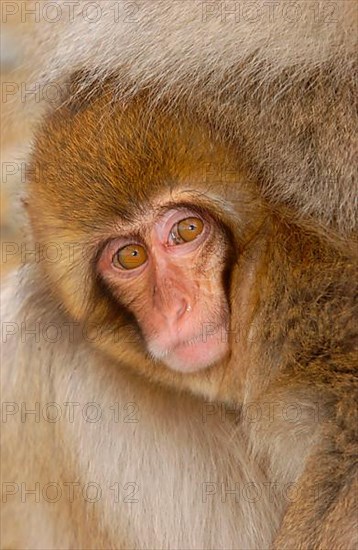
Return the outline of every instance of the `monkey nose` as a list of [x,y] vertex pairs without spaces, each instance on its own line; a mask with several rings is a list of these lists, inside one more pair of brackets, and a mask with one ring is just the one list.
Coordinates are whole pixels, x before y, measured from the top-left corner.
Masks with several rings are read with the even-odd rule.
[[166,307],[161,307],[161,313],[162,315],[170,325],[176,326],[180,322],[184,320],[186,314],[191,311],[191,307],[189,303],[185,298],[181,298],[177,297],[177,298],[172,297],[172,298],[169,304],[167,302]]
[[168,324],[175,324],[180,321],[184,320],[185,315],[192,311],[192,300],[189,292],[186,292],[186,289],[176,288],[172,283],[171,285],[167,284],[165,288],[165,293],[156,287],[154,289],[154,304],[155,308],[161,317],[165,319]]

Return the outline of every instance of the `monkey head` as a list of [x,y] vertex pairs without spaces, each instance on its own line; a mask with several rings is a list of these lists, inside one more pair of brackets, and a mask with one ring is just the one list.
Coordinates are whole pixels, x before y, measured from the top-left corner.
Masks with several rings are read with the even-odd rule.
[[33,166],[29,183],[29,212],[35,241],[45,250],[48,243],[53,243],[62,250],[58,262],[50,261],[45,252],[41,257],[41,263],[50,291],[72,318],[94,332],[93,342],[122,364],[129,363],[148,376],[165,380],[179,379],[183,386],[201,380],[199,372],[205,369],[205,379],[222,380],[232,356],[230,333],[233,315],[248,316],[247,300],[242,302],[242,295],[247,296],[251,261],[238,270],[238,262],[246,246],[254,240],[263,219],[262,208],[234,153],[213,139],[208,130],[195,125],[187,116],[168,116],[164,105],[148,107],[142,97],[122,105],[108,86],[84,101],[69,102],[48,116],[37,134],[32,159]]

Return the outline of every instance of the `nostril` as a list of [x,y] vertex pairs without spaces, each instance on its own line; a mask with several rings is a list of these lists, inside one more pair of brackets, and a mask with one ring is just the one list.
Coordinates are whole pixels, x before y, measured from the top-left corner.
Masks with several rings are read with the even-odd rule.
[[178,304],[177,314],[177,318],[181,318],[184,314],[191,311],[191,307],[188,302],[184,299]]

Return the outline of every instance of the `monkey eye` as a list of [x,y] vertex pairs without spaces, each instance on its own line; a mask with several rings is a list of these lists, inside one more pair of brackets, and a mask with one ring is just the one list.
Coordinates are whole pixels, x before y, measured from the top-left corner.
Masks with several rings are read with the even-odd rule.
[[193,241],[202,233],[204,227],[204,223],[201,219],[194,217],[189,217],[182,220],[175,224],[171,230],[170,235],[173,240],[174,244],[180,244]]
[[113,257],[112,262],[115,267],[127,270],[132,270],[137,268],[144,264],[147,260],[147,254],[146,249],[142,246],[138,244],[130,244],[120,249],[115,253]]

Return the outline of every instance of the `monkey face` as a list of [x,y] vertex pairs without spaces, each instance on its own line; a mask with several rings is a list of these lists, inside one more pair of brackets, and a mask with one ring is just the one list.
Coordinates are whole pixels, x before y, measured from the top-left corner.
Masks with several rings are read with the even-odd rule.
[[200,371],[205,370],[206,381],[212,376],[221,383],[226,373],[239,371],[237,356],[230,371],[228,367],[232,354],[232,327],[239,316],[241,325],[249,310],[247,297],[252,280],[252,267],[240,260],[243,250],[254,242],[253,236],[262,221],[262,209],[234,154],[212,139],[207,129],[195,126],[186,116],[170,117],[163,108],[143,109],[142,99],[125,106],[118,104],[109,90],[101,90],[98,97],[91,91],[92,97],[77,109],[66,105],[48,117],[37,136],[32,159],[34,165],[29,183],[29,212],[35,240],[42,245],[55,242],[63,252],[57,263],[48,262],[45,254],[42,263],[46,279],[61,305],[75,320],[93,327],[97,336],[90,340],[122,365],[128,363],[138,371],[156,379],[200,376]]
[[103,251],[98,264],[99,272],[111,289],[115,297],[133,313],[145,339],[147,349],[153,359],[162,361],[171,369],[186,372],[195,371],[208,366],[223,358],[228,350],[228,344],[222,336],[227,326],[229,309],[222,282],[222,274],[225,263],[225,238],[214,219],[187,207],[163,208],[154,208],[140,224],[127,228],[121,227],[123,234],[109,242]]

